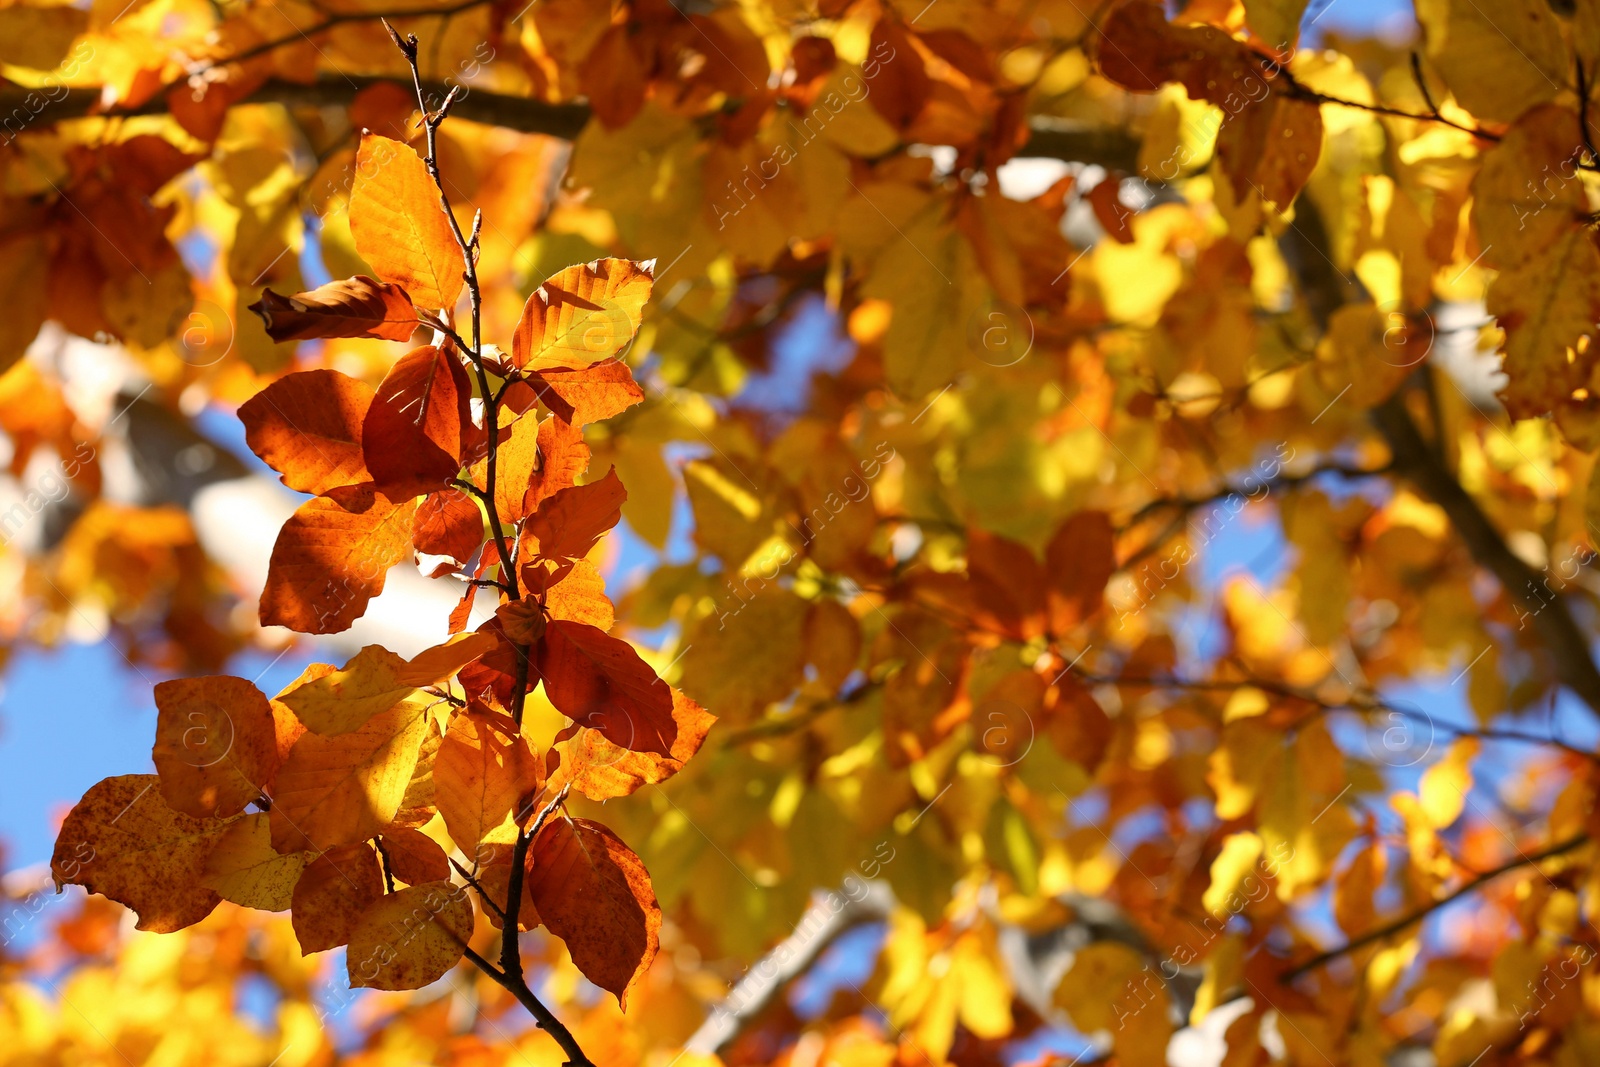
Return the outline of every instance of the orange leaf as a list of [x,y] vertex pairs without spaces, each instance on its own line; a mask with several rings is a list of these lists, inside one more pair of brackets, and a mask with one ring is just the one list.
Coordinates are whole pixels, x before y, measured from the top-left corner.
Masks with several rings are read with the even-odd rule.
[[407,342],[418,327],[417,315],[409,297],[402,288],[359,275],[288,297],[281,296],[269,288],[248,309],[259,315],[269,336],[275,341],[321,338],[371,338]]
[[522,498],[520,517],[534,511],[546,500],[561,490],[573,486],[589,465],[591,454],[579,428],[556,416],[540,423],[537,437],[540,465],[531,475]]
[[657,784],[676,774],[699,749],[716,718],[678,690],[672,689],[673,717],[677,725],[677,733],[670,756],[631,751],[614,744],[597,731],[574,724],[566,728],[556,739],[556,749],[560,754],[560,768],[553,773],[548,789],[557,791],[567,780],[588,799],[600,801],[629,795],[645,784]]
[[550,618],[587,624],[607,632],[615,621],[614,607],[605,592],[605,583],[597,566],[584,557],[572,560],[531,562],[523,567],[521,574],[529,596],[543,596],[546,615]]
[[57,887],[72,883],[128,906],[138,914],[137,928],[165,934],[191,925],[208,916],[222,898],[201,883],[207,860],[230,820],[198,819],[173,811],[163,800],[156,775],[123,775],[102,780],[88,790],[64,821],[53,852],[51,871]]
[[1069,518],[1058,530],[1046,548],[1045,577],[1051,633],[1063,635],[1100,610],[1106,585],[1116,568],[1115,534],[1109,518],[1103,511],[1081,511]]
[[412,539],[414,547],[420,552],[446,557],[462,564],[474,555],[485,539],[483,514],[475,499],[460,489],[450,488],[431,493],[419,505],[414,519]]
[[642,44],[636,43],[633,29],[624,23],[610,27],[602,34],[578,67],[580,84],[597,118],[609,129],[616,129],[629,123],[640,111],[646,98],[650,60]]
[[968,569],[972,595],[981,614],[989,616],[989,622],[1003,633],[1020,640],[1027,640],[1042,634],[1045,600],[1042,569],[1027,546],[974,528],[968,536]]
[[527,381],[538,397],[558,418],[579,427],[609,418],[642,401],[645,395],[634,379],[628,365],[612,358],[583,368],[550,367],[529,375]]
[[621,520],[620,507],[626,499],[626,492],[612,467],[605,477],[596,482],[562,489],[541,503],[527,523],[528,531],[538,539],[540,554],[547,557],[581,558],[587,555],[602,535]]
[[478,843],[509,844],[516,840],[517,817],[542,787],[542,765],[508,717],[461,713],[452,718],[434,767],[435,801],[453,840],[469,854]]
[[438,490],[460,470],[462,426],[470,424],[469,401],[472,391],[464,368],[448,347],[425,346],[406,355],[390,369],[377,391],[362,427],[362,438],[367,466],[379,491],[394,499],[420,495]]
[[653,266],[614,257],[568,268],[551,277],[528,298],[513,337],[513,362],[516,367],[542,372],[549,368],[585,368],[620,353],[638,330],[651,291]]
[[474,909],[465,887],[443,880],[409,887],[380,898],[363,913],[352,931],[346,961],[350,986],[392,990],[421,989],[442,977],[462,959],[474,925]]
[[238,414],[245,427],[247,445],[266,463],[281,474],[284,485],[303,493],[322,494],[337,487],[370,481],[361,446],[361,427],[374,397],[368,385],[332,369],[291,373],[267,386],[239,408]]
[[275,723],[269,701],[253,684],[241,678],[215,676],[169,680],[155,685],[154,693],[158,711],[153,757],[159,776],[162,795],[174,810],[195,817],[231,816],[243,811],[246,805],[259,797],[277,769],[279,761]]
[[451,867],[445,851],[434,839],[414,828],[390,826],[381,834],[380,843],[388,858],[390,872],[397,879],[410,885],[450,880]]
[[[544,431],[533,416],[519,418],[500,429],[497,450],[497,477],[494,489],[494,502],[496,513],[503,524],[511,525],[521,521],[528,513],[524,500],[529,485],[541,463],[540,441]],[[475,484],[486,485],[487,460],[481,460],[472,467],[471,474]]]
[[349,224],[357,251],[382,279],[405,288],[414,303],[426,308],[453,308],[463,284],[463,260],[450,223],[444,214],[438,191],[421,157],[405,143],[368,133],[361,137],[349,207]]
[[337,488],[302,505],[282,527],[273,549],[267,580],[260,599],[260,620],[263,625],[281,625],[308,635],[345,631],[364,612],[370,599],[382,591],[387,570],[410,553],[415,500],[396,505],[369,484]]
[[589,820],[554,818],[541,830],[530,851],[529,892],[546,926],[565,942],[574,964],[592,982],[614,994],[624,1009],[629,991],[648,968],[657,951],[661,914],[642,861],[604,825]]
[[361,842],[328,849],[307,867],[296,884],[291,898],[291,922],[303,955],[321,951],[347,944],[361,914],[384,894],[384,883],[378,858],[369,844]]
[[652,752],[669,757],[677,741],[678,725],[674,718],[671,690],[628,644],[592,626],[566,621],[551,621],[538,648],[537,667],[549,698],[556,709],[580,725],[595,729],[616,745],[637,752]]
[[355,731],[332,736],[308,732],[296,742],[277,778],[270,811],[273,843],[278,850],[319,849],[366,840],[380,833],[395,817],[410,782],[427,728],[428,716],[405,702],[373,716]]

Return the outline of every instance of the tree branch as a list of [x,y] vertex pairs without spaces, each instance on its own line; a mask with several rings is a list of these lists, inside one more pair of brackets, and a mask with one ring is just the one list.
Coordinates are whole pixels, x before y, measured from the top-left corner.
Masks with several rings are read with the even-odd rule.
[[[586,103],[553,103],[471,87],[453,103],[452,116],[470,121],[570,141],[574,140],[591,118]],[[1037,116],[1031,122],[1031,136],[1017,155],[1101,164],[1108,168],[1132,171],[1137,168],[1139,141],[1122,128],[1070,122]],[[36,120],[46,124],[90,116],[127,117],[166,114],[170,109],[164,92],[137,106],[101,109],[102,92],[95,88],[42,90],[8,85],[0,90],[0,125],[10,118],[20,131]],[[412,88],[399,78],[353,75],[322,77],[309,85],[270,79],[239,104],[281,104],[292,107],[347,107],[360,91],[382,83]],[[428,98],[441,99],[453,88],[440,82],[421,81],[421,88]]]
[[1476,562],[1496,576],[1510,598],[1529,610],[1537,635],[1554,661],[1558,680],[1588,705],[1596,714],[1600,714],[1600,676],[1586,638],[1561,594],[1552,590],[1549,598],[1538,595],[1542,575],[1512,552],[1485,513],[1426,444],[1405,406],[1404,388],[1372,411],[1373,421],[1390,445],[1396,471],[1445,511]]
[[1393,935],[1506,873],[1570,852],[1590,841],[1588,833],[1582,833],[1532,855],[1523,854],[1467,881],[1445,896],[1350,940],[1344,944],[1322,952],[1283,972],[1279,979],[1286,984],[1336,959]]

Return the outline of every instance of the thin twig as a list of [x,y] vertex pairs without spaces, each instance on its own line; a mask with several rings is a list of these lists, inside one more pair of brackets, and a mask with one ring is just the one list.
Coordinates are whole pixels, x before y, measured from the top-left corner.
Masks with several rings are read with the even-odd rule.
[[[418,39],[413,33],[402,37],[387,20],[381,20],[394,42],[407,59],[427,138],[424,161],[438,191],[440,203],[462,256],[464,284],[469,296],[471,311],[471,345],[466,344],[451,329],[450,334],[474,367],[483,401],[487,439],[486,484],[481,489],[469,480],[453,479],[451,484],[475,495],[485,506],[502,568],[500,590],[511,601],[520,596],[512,551],[495,504],[499,426],[497,396],[491,388],[482,358],[481,289],[476,267],[482,218],[476,215],[470,237],[464,234],[454,213],[438,163],[436,141],[438,131],[458,97],[460,85],[453,87],[436,110],[429,110],[418,65]],[[594,1067],[570,1031],[529,988],[522,966],[518,922],[527,854],[533,838],[548,817],[568,796],[565,788],[543,809],[531,830],[519,830],[513,852],[506,905],[502,911],[501,965],[498,969],[467,946],[465,956],[518,1000],[559,1044],[573,1067]],[[512,695],[512,714],[520,729],[527,688],[528,646],[514,646],[519,654],[518,680]],[[476,879],[462,871],[486,903],[490,903]]]
[[1280,977],[1280,981],[1287,983],[1338,958],[1394,935],[1504,874],[1569,852],[1589,842],[1589,834],[1582,833],[1531,855],[1519,853],[1517,857],[1466,882],[1446,895],[1331,949],[1326,950],[1286,970]]

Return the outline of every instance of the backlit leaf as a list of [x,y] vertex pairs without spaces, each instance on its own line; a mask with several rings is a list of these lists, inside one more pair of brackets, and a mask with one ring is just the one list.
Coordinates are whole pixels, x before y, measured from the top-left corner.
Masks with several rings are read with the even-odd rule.
[[541,831],[530,849],[529,891],[546,926],[565,942],[575,965],[591,981],[614,994],[624,1009],[633,986],[649,967],[657,951],[661,913],[642,862],[620,839],[603,825],[584,819],[552,818]]
[[406,144],[367,132],[361,137],[350,201],[350,229],[358,252],[384,281],[403,287],[415,304],[427,308],[449,308],[454,305],[463,285],[463,264],[460,251],[440,203],[439,194],[422,159]]
[[610,258],[568,268],[550,277],[528,299],[513,337],[513,363],[518,367],[537,372],[559,368],[584,369],[621,353],[638,330],[652,287],[652,265]]
[[419,989],[440,979],[461,960],[473,927],[474,908],[465,888],[443,880],[412,886],[384,896],[363,912],[351,933],[346,962],[350,987],[395,990]]
[[300,849],[322,850],[375,837],[395,817],[415,767],[428,720],[419,709],[403,703],[370,717],[357,730],[332,737],[308,731],[296,742],[277,777],[270,810],[273,844],[281,851]]
[[670,756],[678,734],[670,689],[627,643],[586,624],[557,620],[549,624],[537,655],[537,670],[552,704],[577,724],[594,729],[616,745],[631,751]]
[[57,886],[75,883],[127,906],[138,914],[138,929],[169,933],[193,924],[208,916],[222,898],[202,882],[207,860],[229,823],[222,819],[197,819],[174,811],[163,801],[155,775],[125,775],[105,779],[90,789],[68,815],[58,835],[50,867]]
[[280,474],[285,485],[302,493],[323,494],[334,488],[370,481],[361,446],[361,429],[374,395],[371,389],[362,382],[333,370],[313,370],[293,373],[273,382],[240,407],[239,416],[245,427],[247,444],[260,458]]
[[154,695],[158,710],[153,760],[159,773],[162,795],[174,810],[196,817],[236,815],[259,796],[280,764],[274,718],[266,697],[245,679],[221,676],[169,680],[156,685]]
[[415,500],[396,504],[368,484],[337,488],[302,505],[284,525],[273,548],[267,581],[259,602],[262,625],[281,625],[302,633],[319,634],[341,632],[365,612],[368,601],[382,591],[388,569],[410,553]]

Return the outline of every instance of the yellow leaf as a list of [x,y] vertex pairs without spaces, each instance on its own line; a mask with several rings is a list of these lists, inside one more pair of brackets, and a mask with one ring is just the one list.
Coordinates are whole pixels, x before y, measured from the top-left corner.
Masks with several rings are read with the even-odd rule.
[[1263,846],[1261,839],[1257,834],[1247,831],[1228,835],[1210,869],[1211,882],[1202,898],[1202,904],[1206,911],[1225,920],[1242,910],[1247,900],[1239,895],[1241,888],[1261,857]]
[[392,990],[421,989],[442,977],[461,960],[474,926],[474,909],[466,888],[444,880],[409,887],[382,897],[362,914],[351,934],[346,963],[350,987]]
[[429,719],[416,708],[403,703],[371,717],[356,730],[333,737],[309,732],[297,739],[276,779],[270,814],[274,847],[282,851],[301,849],[323,850],[336,845],[359,842],[375,836],[394,818],[415,768]]
[[1479,744],[1477,738],[1461,738],[1454,743],[1445,757],[1423,773],[1419,786],[1419,796],[1422,814],[1435,829],[1443,829],[1453,824],[1461,814],[1467,802],[1467,793],[1472,787],[1471,762],[1478,752]]
[[247,815],[229,825],[219,839],[205,866],[202,882],[226,900],[242,906],[269,911],[283,911],[290,909],[293,891],[310,857],[306,852],[279,853],[272,848],[268,814],[261,812]]

